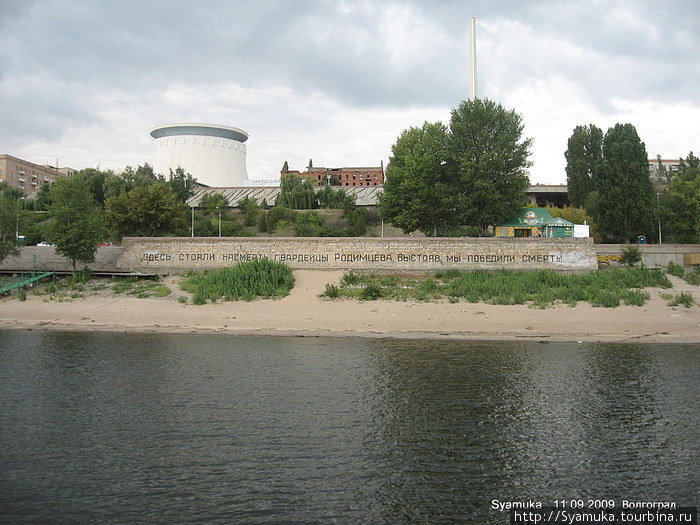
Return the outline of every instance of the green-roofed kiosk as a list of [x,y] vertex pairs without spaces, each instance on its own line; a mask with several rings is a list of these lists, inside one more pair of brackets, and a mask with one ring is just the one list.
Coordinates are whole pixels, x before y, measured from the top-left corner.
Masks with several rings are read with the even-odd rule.
[[545,208],[525,208],[515,216],[505,223],[496,227],[496,237],[515,237],[519,238],[526,237],[545,237],[545,225],[554,219],[551,215]]
[[514,237],[518,238],[533,237],[542,237],[557,238],[574,237],[574,224],[562,218],[553,218],[547,209],[543,208],[526,208],[505,223],[496,227],[496,236],[501,237]]

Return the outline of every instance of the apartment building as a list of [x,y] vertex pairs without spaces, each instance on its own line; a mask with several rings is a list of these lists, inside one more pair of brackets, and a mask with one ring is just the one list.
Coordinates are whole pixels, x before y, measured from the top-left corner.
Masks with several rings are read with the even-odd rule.
[[0,154],[0,182],[5,182],[11,185],[22,189],[27,192],[38,191],[44,183],[53,183],[61,173],[58,169],[48,166],[35,164],[31,162],[6,154]]

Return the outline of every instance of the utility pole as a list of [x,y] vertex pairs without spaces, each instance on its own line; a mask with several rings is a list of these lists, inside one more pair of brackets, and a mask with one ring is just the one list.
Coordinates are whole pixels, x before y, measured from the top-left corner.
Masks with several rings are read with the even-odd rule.
[[470,81],[469,100],[473,101],[478,98],[477,89],[477,68],[476,45],[476,18],[472,16],[471,20],[470,43],[470,56],[471,60],[470,69]]

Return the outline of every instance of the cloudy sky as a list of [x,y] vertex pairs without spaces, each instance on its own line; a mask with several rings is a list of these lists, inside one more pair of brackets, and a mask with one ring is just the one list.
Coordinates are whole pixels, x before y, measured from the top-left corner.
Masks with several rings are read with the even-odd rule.
[[238,127],[249,133],[247,161],[249,178],[274,179],[286,159],[292,169],[303,169],[311,157],[317,166],[369,166],[388,161],[392,144],[403,129],[430,121],[449,121],[450,110],[468,97],[470,16],[477,18],[479,96],[499,102],[523,115],[526,135],[534,139],[530,182],[565,183],[564,156],[567,140],[576,125],[593,123],[605,130],[619,121],[634,123],[651,157],[678,158],[700,147],[700,0],[589,0],[427,0],[0,0],[0,151],[41,164],[118,169],[150,161],[149,129],[165,123],[202,122]]

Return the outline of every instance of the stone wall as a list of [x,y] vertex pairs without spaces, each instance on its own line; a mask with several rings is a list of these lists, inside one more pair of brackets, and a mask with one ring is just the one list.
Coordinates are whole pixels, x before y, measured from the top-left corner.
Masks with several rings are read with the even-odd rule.
[[295,269],[398,271],[430,271],[444,269],[475,270],[511,269],[517,270],[552,269],[567,271],[586,271],[598,268],[592,239],[432,238],[187,238],[123,238],[123,252],[116,265],[123,271],[166,274],[236,265],[241,262],[264,258],[284,263]]

